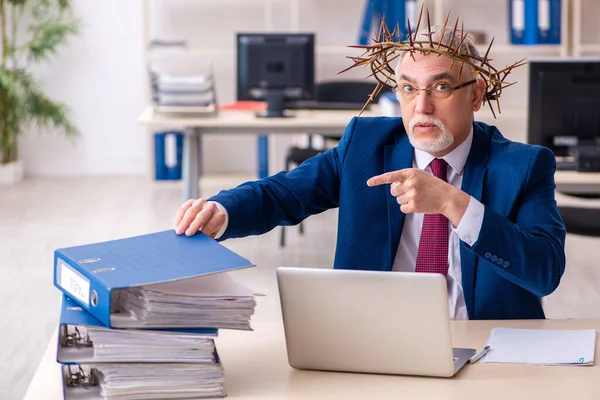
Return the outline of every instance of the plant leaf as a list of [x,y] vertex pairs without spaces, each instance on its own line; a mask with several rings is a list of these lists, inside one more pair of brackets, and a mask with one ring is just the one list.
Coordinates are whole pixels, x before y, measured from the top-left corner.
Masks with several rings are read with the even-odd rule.
[[45,21],[44,23],[34,28],[33,34],[34,40],[28,46],[28,51],[29,59],[38,62],[46,58],[51,54],[55,54],[58,47],[66,42],[68,37],[79,32],[79,23],[75,21],[62,22],[50,21]]

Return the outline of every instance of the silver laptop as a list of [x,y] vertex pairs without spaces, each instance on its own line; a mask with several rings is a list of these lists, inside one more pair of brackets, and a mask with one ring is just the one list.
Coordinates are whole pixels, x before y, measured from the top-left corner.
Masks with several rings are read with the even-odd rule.
[[438,274],[298,268],[279,267],[277,273],[289,365],[298,369],[450,377],[457,373],[475,352],[475,349],[452,349],[447,296],[446,278]]

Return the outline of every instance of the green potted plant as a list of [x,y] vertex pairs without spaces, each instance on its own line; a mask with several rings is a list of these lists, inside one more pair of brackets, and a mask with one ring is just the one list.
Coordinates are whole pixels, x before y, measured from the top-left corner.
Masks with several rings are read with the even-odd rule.
[[75,137],[78,133],[76,128],[69,119],[67,106],[52,100],[42,91],[32,72],[32,66],[47,60],[50,56],[56,53],[58,47],[66,42],[69,36],[79,32],[79,22],[72,16],[70,0],[0,0],[0,150],[0,184],[10,184],[23,179],[23,168],[18,149],[18,137],[27,129],[55,128],[68,137]]

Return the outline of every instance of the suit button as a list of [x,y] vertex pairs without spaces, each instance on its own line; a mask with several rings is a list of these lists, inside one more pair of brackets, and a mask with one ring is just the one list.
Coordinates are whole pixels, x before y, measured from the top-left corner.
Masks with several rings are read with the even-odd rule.
[[508,261],[505,261],[502,265],[502,267],[507,268],[511,265],[510,264]]
[[495,255],[494,254],[491,258],[492,263],[493,262],[497,262],[495,261],[499,258]]
[[492,255],[491,254],[490,252],[486,252],[484,255],[484,256],[486,259],[490,259]]
[[504,261],[503,259],[499,257],[496,262],[498,265],[502,265]]

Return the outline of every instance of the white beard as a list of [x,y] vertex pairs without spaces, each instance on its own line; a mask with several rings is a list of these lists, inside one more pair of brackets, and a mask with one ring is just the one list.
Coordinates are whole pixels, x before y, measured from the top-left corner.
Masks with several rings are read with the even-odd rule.
[[[407,132],[411,145],[417,149],[429,153],[439,153],[449,148],[454,143],[454,137],[447,127],[445,126],[443,122],[436,118],[425,115],[417,115],[409,122],[409,131]],[[414,131],[415,125],[419,123],[426,123],[435,125],[441,132],[439,136],[435,138],[416,138]]]

